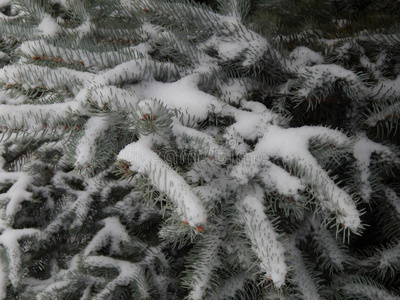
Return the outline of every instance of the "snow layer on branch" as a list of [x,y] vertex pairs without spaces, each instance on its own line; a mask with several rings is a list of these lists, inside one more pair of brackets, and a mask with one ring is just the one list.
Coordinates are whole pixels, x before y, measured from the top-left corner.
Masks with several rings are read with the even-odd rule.
[[19,209],[22,202],[32,200],[32,193],[27,191],[29,187],[33,182],[33,177],[29,175],[22,172],[7,173],[0,170],[0,183],[9,182],[13,182],[12,187],[5,193],[0,194],[0,203],[3,205],[8,201],[6,208],[6,216],[10,218],[14,218]]
[[0,236],[0,243],[6,248],[7,254],[9,261],[8,268],[9,266],[8,275],[11,282],[14,287],[18,287],[21,276],[20,272],[21,266],[21,254],[22,256],[21,248],[18,242],[21,238],[28,236],[34,236],[40,233],[40,231],[36,229],[32,229],[28,228],[29,229],[5,229]]
[[9,59],[9,55],[2,51],[0,51],[0,61],[4,59]]
[[76,148],[76,157],[75,155],[76,160],[75,165],[85,165],[90,164],[94,156],[96,150],[96,146],[98,139],[102,137],[104,133],[110,126],[110,118],[106,117],[92,117],[85,123],[85,129],[83,137],[80,140]]
[[215,140],[212,136],[208,134],[189,127],[183,126],[179,123],[176,120],[173,124],[173,133],[176,138],[178,148],[184,149],[188,149],[196,151],[201,155],[204,155],[215,158],[218,162],[224,162],[229,156],[229,151],[223,147],[217,144]]
[[398,75],[396,79],[392,80],[386,79],[382,80],[381,83],[375,86],[371,89],[370,95],[374,97],[376,99],[380,99],[386,97],[392,96],[395,97],[399,97],[400,95],[400,75]]
[[140,141],[127,146],[118,154],[118,159],[126,161],[131,164],[130,169],[148,175],[151,182],[157,189],[166,194],[169,198],[176,206],[178,213],[182,215],[184,221],[188,221],[190,225],[195,226],[206,222],[207,214],[205,209],[201,201],[182,177],[177,173],[156,154],[148,147],[144,145]]
[[7,292],[7,287],[9,283],[8,280],[8,276],[6,266],[2,261],[0,258],[0,300],[4,300],[6,298]]
[[[108,172],[106,170],[93,177],[85,179],[85,190],[75,190],[71,188],[67,181],[72,180],[81,180],[82,177],[72,171],[65,173],[61,171],[56,172],[52,179],[54,186],[63,190],[67,190],[73,199],[60,215],[72,213],[76,215],[70,228],[80,228],[86,219],[94,199],[93,195],[100,190],[100,182],[104,179],[104,175]],[[54,219],[46,229],[47,233],[51,233],[58,228],[65,225],[62,217]]]
[[254,151],[245,155],[243,159],[232,171],[231,175],[238,179],[240,184],[245,184],[260,172],[264,166],[270,164],[269,159],[273,157],[280,158],[289,164],[295,161],[297,165],[303,172],[302,181],[312,187],[312,191],[323,209],[337,214],[337,220],[345,226],[355,231],[359,227],[360,223],[359,213],[350,195],[345,191],[338,187],[308,150],[310,138],[317,137],[323,139],[327,138],[340,146],[349,142],[349,138],[339,131],[321,127],[311,127],[307,126],[285,129],[271,124],[267,129],[263,138],[259,140]]
[[60,59],[65,63],[79,63],[88,68],[92,67],[95,70],[110,67],[116,65],[133,58],[146,58],[148,55],[139,51],[137,46],[124,48],[118,51],[100,52],[91,52],[87,50],[77,49],[62,47],[57,47],[50,44],[44,40],[36,40],[34,41],[27,41],[22,43],[20,47],[23,54],[32,57],[38,56],[39,57],[45,56],[49,59]]
[[148,288],[144,271],[140,265],[132,263],[125,261],[119,260],[104,256],[89,256],[84,259],[84,265],[89,267],[110,268],[117,268],[119,272],[118,276],[107,284],[104,289],[100,291],[97,295],[93,297],[93,300],[100,300],[107,299],[117,286],[126,286],[135,281],[138,285],[139,291],[144,299],[148,298],[149,296]]
[[191,286],[191,290],[189,295],[189,299],[194,300],[200,300],[205,299],[206,295],[206,291],[210,284],[213,269],[219,264],[218,251],[221,241],[220,236],[212,234],[204,238],[206,239],[199,243],[198,247],[201,252],[195,254],[199,258],[192,264],[194,265],[189,268],[193,269],[193,274],[191,274],[193,277],[193,282]]
[[110,254],[120,254],[120,246],[122,242],[129,242],[130,240],[129,234],[126,231],[125,227],[119,221],[118,217],[109,217],[100,221],[105,225],[93,238],[85,249],[84,251],[84,255],[88,255],[99,250],[103,247],[110,242]]
[[293,176],[285,170],[278,166],[272,163],[266,163],[266,168],[260,172],[259,176],[264,185],[265,184],[268,189],[275,190],[279,193],[286,196],[292,196],[296,200],[300,197],[298,192],[305,189],[305,186],[298,177]]
[[216,49],[223,61],[227,61],[237,59],[244,57],[241,63],[244,67],[253,65],[263,58],[264,54],[271,48],[270,44],[268,40],[255,32],[248,29],[239,22],[238,18],[226,16],[219,16],[224,26],[220,31],[213,35],[210,39],[205,42],[204,46]]
[[312,277],[311,277],[302,257],[301,251],[296,247],[294,241],[289,241],[288,244],[290,251],[291,258],[290,261],[291,265],[290,265],[293,269],[293,278],[295,281],[298,290],[301,294],[303,299],[317,300],[321,299],[321,298],[318,292],[318,289]]
[[281,118],[279,116],[267,109],[260,111],[259,113],[251,112],[245,110],[237,109],[231,106],[225,105],[221,114],[224,116],[229,116],[234,117],[236,122],[226,128],[226,133],[225,137],[229,139],[234,138],[238,135],[242,138],[246,140],[251,140],[253,141],[263,136],[265,132],[271,124],[275,122],[279,122]]
[[356,158],[358,167],[360,172],[361,190],[361,197],[364,201],[368,202],[370,199],[372,191],[370,179],[371,173],[370,167],[371,161],[371,157],[372,153],[376,153],[385,154],[389,156],[393,155],[392,151],[383,145],[378,143],[376,143],[366,137],[364,133],[357,136],[356,141],[354,145],[354,157]]
[[400,215],[400,198],[393,189],[387,187],[385,190],[385,195],[388,202],[392,205],[396,212],[399,217]]
[[286,61],[287,66],[290,70],[294,72],[298,71],[300,67],[311,66],[309,65],[317,64],[321,64],[324,62],[324,58],[318,53],[317,53],[306,47],[303,46],[295,48],[289,55],[290,60]]
[[45,14],[42,20],[38,26],[37,29],[41,34],[45,36],[49,36],[54,37],[61,29],[60,27],[54,19],[49,15]]
[[12,0],[0,0],[0,8],[2,8],[8,5],[10,5]]
[[98,75],[93,79],[92,83],[96,85],[117,85],[143,79],[151,79],[155,75],[165,74],[166,78],[169,81],[176,79],[179,75],[178,69],[175,64],[169,63],[162,63],[155,61],[147,59],[135,59],[120,64],[113,68]]
[[376,256],[376,257],[378,261],[378,268],[385,270],[386,268],[393,269],[397,266],[400,265],[400,243],[398,240],[397,243],[393,243],[393,244],[390,248],[380,250]]
[[[84,86],[94,79],[94,75],[91,73],[78,71],[61,67],[55,70],[47,67],[34,65],[20,65],[9,65],[0,70],[0,82],[2,82],[13,85],[20,85],[26,89],[38,87],[42,85],[49,89],[57,89],[67,87],[73,90],[76,88]],[[77,84],[77,87],[73,86]]]
[[15,98],[11,98],[7,91],[1,90],[0,91],[0,105],[3,104],[14,104],[12,105],[19,104],[23,104],[28,98],[24,95],[17,95]]
[[14,106],[16,105],[0,105],[0,126],[10,127],[13,129],[21,129],[29,131],[41,130],[48,125],[60,123],[68,119],[70,112],[74,110],[78,110],[82,113],[84,110],[79,102],[67,102],[65,103],[58,103],[43,105],[34,105],[30,104]]
[[233,78],[226,82],[222,83],[218,85],[218,87],[221,93],[220,97],[225,103],[239,104],[240,100],[244,99],[246,94],[248,91],[251,84],[250,80],[249,80],[245,78]]
[[155,98],[161,101],[168,109],[180,111],[182,117],[181,122],[184,123],[194,120],[198,122],[206,120],[210,112],[227,116],[234,117],[236,122],[227,128],[227,132],[229,136],[235,136],[238,134],[242,137],[252,141],[258,137],[262,136],[268,125],[275,120],[278,122],[282,119],[277,114],[273,113],[261,104],[255,104],[252,102],[243,102],[244,108],[254,108],[253,105],[258,105],[256,112],[251,112],[236,108],[221,101],[211,95],[199,90],[197,86],[199,79],[198,74],[192,74],[172,83],[164,83],[155,81],[147,82],[132,86],[133,91],[143,98]]
[[351,71],[347,70],[340,66],[333,64],[329,64],[325,65],[318,65],[306,67],[302,68],[299,72],[300,76],[306,78],[305,84],[302,85],[304,86],[295,92],[302,97],[308,97],[313,90],[323,87],[324,84],[334,83],[338,80],[342,80],[355,85],[359,87],[363,87],[357,75]]
[[263,190],[257,185],[253,191],[250,187],[244,189],[243,193],[238,195],[237,209],[244,224],[246,234],[250,240],[252,249],[260,261],[260,267],[262,271],[266,273],[267,278],[271,279],[276,287],[280,287],[285,284],[285,278],[287,271],[284,254],[285,250],[283,246],[278,240],[278,236],[264,211],[264,207]]
[[329,230],[324,227],[321,222],[313,217],[309,219],[314,232],[313,238],[317,245],[318,250],[324,261],[324,262],[328,263],[328,266],[332,266],[338,270],[344,270],[344,263],[349,263],[349,257],[343,248],[338,243],[339,241],[333,237]]
[[188,75],[177,81],[172,83],[164,83],[156,81],[149,82],[145,82],[139,85],[133,87],[134,92],[140,95],[144,98],[155,98],[162,101],[162,103],[172,110],[176,109],[183,113],[183,122],[188,122],[190,118],[194,118],[198,121],[202,121],[206,119],[209,111],[214,107],[216,112],[222,111],[221,110],[223,103],[219,102],[216,98],[211,95],[199,90],[197,86],[199,80],[199,76],[195,74],[191,75]]
[[86,35],[90,33],[94,28],[95,30],[95,26],[93,22],[91,22],[90,17],[87,17],[85,21],[83,22],[77,27],[73,29],[73,32],[77,32],[78,34],[79,39],[81,39]]
[[344,294],[351,297],[356,299],[381,300],[399,300],[399,297],[395,296],[391,294],[387,291],[376,286],[365,283],[348,283],[341,288]]
[[112,110],[121,111],[125,112],[134,110],[135,106],[139,103],[140,100],[136,94],[127,90],[122,89],[114,86],[91,86],[90,91],[89,99],[92,101],[97,102],[97,104],[101,106],[105,104]]
[[[36,285],[34,289],[31,290],[35,291],[39,291],[42,287],[42,291],[38,294],[37,295],[35,300],[46,300],[50,298],[48,297],[53,297],[56,299],[57,295],[56,297],[57,292],[62,291],[66,289],[71,285],[71,281],[69,280],[61,280],[54,282],[53,278],[52,277],[50,281],[49,279],[47,283],[48,285],[46,287],[45,282],[41,282],[41,286],[37,286]],[[85,300],[86,299],[82,297],[81,299]]]
[[231,190],[232,186],[231,185],[232,183],[222,176],[221,177],[223,178],[217,178],[212,180],[211,183],[195,187],[195,188],[192,189],[197,193],[195,194],[199,193],[202,198],[207,203],[219,202],[221,199],[225,198],[227,194]]
[[232,277],[227,280],[224,281],[222,286],[218,289],[214,295],[211,295],[209,300],[233,299],[234,299],[236,292],[244,289],[246,281],[249,280],[249,276],[247,274],[243,273],[238,273],[240,274],[236,274]]

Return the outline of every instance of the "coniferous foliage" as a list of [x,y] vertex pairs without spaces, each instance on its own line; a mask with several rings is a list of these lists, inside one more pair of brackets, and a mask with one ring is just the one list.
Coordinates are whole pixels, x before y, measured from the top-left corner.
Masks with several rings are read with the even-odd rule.
[[399,1],[297,0],[0,0],[0,299],[116,299],[208,299],[368,299],[375,300],[400,299],[400,183],[399,121],[400,111],[400,37]]

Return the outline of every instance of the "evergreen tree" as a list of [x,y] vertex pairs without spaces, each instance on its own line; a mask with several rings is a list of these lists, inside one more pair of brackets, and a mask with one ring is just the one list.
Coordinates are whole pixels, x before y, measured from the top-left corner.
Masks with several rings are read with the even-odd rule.
[[224,0],[210,1],[166,0],[0,0],[0,299],[97,299],[191,299],[366,299],[377,300],[400,299],[400,198],[399,171],[400,61],[399,2],[358,0]]

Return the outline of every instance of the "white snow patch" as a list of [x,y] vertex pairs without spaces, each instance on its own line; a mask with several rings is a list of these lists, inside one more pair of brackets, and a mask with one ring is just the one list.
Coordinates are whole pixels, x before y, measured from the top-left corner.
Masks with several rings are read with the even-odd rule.
[[44,15],[42,20],[40,24],[38,25],[37,30],[41,32],[43,35],[48,36],[54,37],[59,31],[60,33],[61,28],[57,23],[51,16],[46,14],[47,15]]
[[260,172],[259,177],[263,183],[269,189],[278,191],[278,192],[283,195],[292,197],[296,200],[300,199],[299,198],[299,191],[304,190],[305,186],[298,177],[293,176],[285,170],[278,166],[272,163],[266,163],[266,168]]
[[289,55],[290,60],[286,61],[287,66],[291,71],[295,72],[300,70],[301,71],[300,67],[311,66],[309,65],[319,64],[323,64],[324,62],[324,58],[319,53],[315,52],[308,48],[303,46],[295,48]]
[[0,60],[4,59],[8,59],[9,57],[5,52],[1,51],[0,52]]
[[0,0],[0,7],[4,7],[10,5],[12,0]]
[[223,104],[211,95],[199,90],[197,86],[199,78],[196,74],[192,75],[189,75],[173,83],[164,83],[155,81],[151,82],[145,82],[134,87],[135,94],[136,93],[144,98],[154,98],[162,101],[168,108],[172,110],[176,109],[182,112],[183,122],[189,122],[190,118],[194,118],[198,121],[202,121],[206,119],[209,111],[210,111],[214,108],[216,112],[220,111]]
[[0,90],[0,104],[11,104],[15,105],[16,104],[22,104],[28,99],[27,96],[20,94],[22,95],[18,95],[14,98],[11,98],[9,94],[4,90]]

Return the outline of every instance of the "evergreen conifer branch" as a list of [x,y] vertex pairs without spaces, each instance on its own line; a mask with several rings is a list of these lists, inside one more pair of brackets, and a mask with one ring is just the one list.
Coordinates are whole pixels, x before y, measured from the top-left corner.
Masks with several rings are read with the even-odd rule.
[[[398,61],[399,27],[393,12],[399,6],[389,1],[295,1],[229,0],[225,1],[153,0],[80,1],[76,0],[0,0],[0,136],[0,285],[0,299],[333,299],[399,299],[394,278],[399,274],[399,188],[395,179],[400,175],[398,141]],[[387,26],[380,26],[382,18],[387,20]]]

